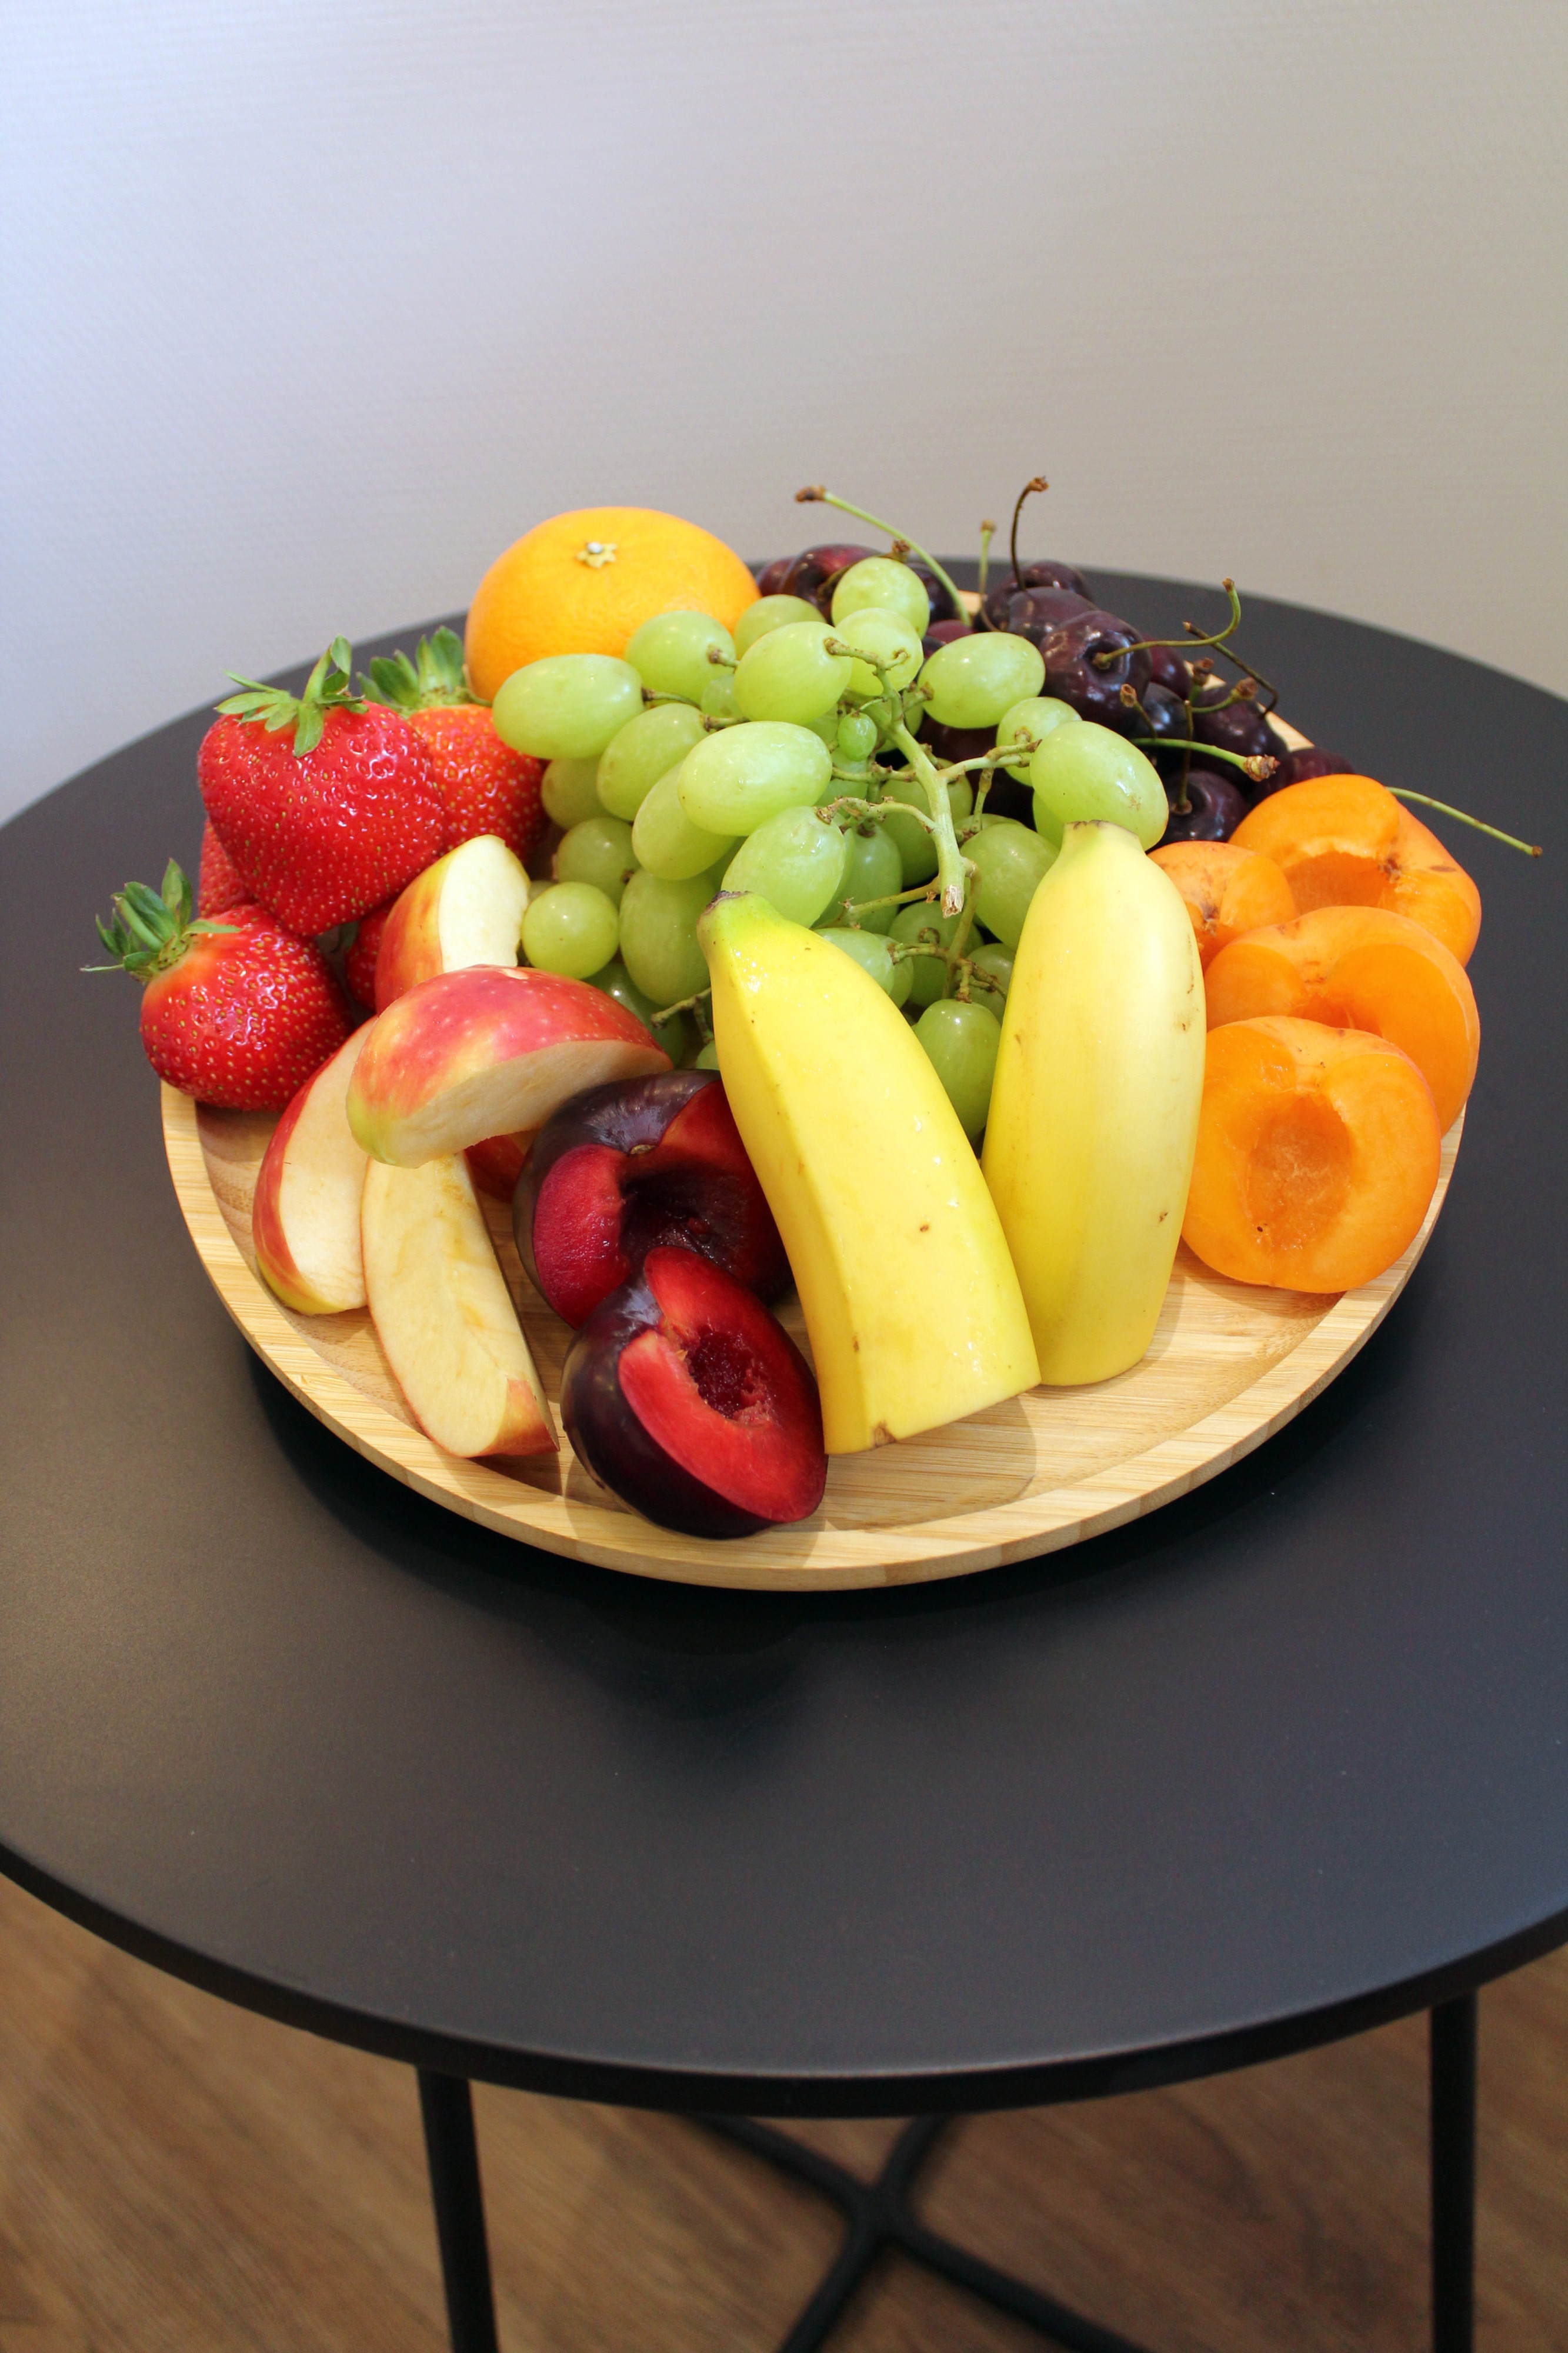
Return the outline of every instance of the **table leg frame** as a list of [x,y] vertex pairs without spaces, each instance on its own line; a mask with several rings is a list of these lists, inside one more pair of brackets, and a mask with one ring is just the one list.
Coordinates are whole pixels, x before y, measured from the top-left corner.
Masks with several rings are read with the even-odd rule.
[[[847,2223],[843,2245],[778,2348],[778,2353],[816,2353],[827,2345],[856,2295],[885,2252],[896,2250],[982,2301],[1032,2327],[1066,2353],[1142,2353],[1131,2340],[1069,2308],[926,2227],[910,2204],[917,2180],[955,2118],[918,2117],[901,2130],[879,2173],[868,2182],[769,2124],[709,2115],[692,2122],[795,2177],[838,2207]],[[1472,1992],[1435,2007],[1429,2018],[1432,2353],[1473,2353],[1478,2022],[1477,1996]],[[462,2079],[420,2071],[418,2079],[453,2353],[500,2353],[469,2085]]]

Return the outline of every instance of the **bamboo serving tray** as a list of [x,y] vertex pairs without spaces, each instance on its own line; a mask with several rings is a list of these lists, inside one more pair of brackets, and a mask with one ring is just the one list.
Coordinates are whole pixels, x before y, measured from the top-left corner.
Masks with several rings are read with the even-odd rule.
[[[1423,1227],[1405,1254],[1377,1281],[1343,1296],[1315,1296],[1237,1284],[1213,1274],[1182,1248],[1151,1349],[1133,1370],[1093,1388],[1036,1390],[921,1438],[832,1461],[823,1507],[808,1521],[737,1540],[704,1541],[658,1528],[595,1484],[562,1434],[559,1456],[527,1461],[469,1461],[446,1454],[414,1426],[365,1310],[312,1318],[285,1309],[258,1276],[251,1236],[251,1199],[272,1116],[211,1110],[164,1086],[162,1122],[175,1192],[199,1255],[226,1307],[259,1356],[314,1415],[368,1460],[419,1493],[500,1534],[569,1556],[659,1579],[748,1588],[868,1588],[949,1577],[1066,1546],[1150,1512],[1226,1469],[1279,1430],[1323,1389],[1378,1326],[1416,1263],[1445,1198],[1463,1121],[1444,1140],[1440,1178]],[[555,1416],[569,1329],[532,1291],[514,1250],[507,1208],[485,1200],[496,1248]],[[793,1293],[778,1312],[810,1356]]]

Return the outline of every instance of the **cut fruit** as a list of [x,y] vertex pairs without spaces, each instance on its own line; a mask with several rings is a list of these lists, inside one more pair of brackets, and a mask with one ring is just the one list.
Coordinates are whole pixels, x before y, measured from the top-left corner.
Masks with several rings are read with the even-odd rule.
[[1468,962],[1480,927],[1479,891],[1436,837],[1376,781],[1355,774],[1316,777],[1284,788],[1262,800],[1237,828],[1232,842],[1270,857],[1285,874],[1298,913],[1331,905],[1363,905],[1403,914],[1428,928],[1462,964]]
[[455,1153],[407,1169],[371,1163],[366,1171],[362,1214],[364,1279],[370,1312],[388,1361],[418,1426],[447,1451],[467,1458],[533,1455],[557,1451],[558,1442],[548,1407],[464,1161]]
[[789,1271],[778,1229],[741,1140],[720,1079],[711,1071],[680,1070],[595,1089],[571,1101],[547,1125],[533,1146],[512,1213],[518,1249],[531,1280],[555,1312],[575,1327],[629,1277],[650,1249],[668,1245],[695,1250],[761,1297],[772,1296],[787,1280]]
[[510,1202],[533,1139],[533,1130],[491,1137],[466,1148],[466,1156],[470,1174],[478,1188],[498,1200]]
[[1149,854],[1175,885],[1186,906],[1204,967],[1234,939],[1262,925],[1276,925],[1289,922],[1298,912],[1286,877],[1271,859],[1234,842],[1191,839],[1161,845]]
[[708,1260],[682,1247],[650,1249],[637,1275],[603,1302],[580,1329],[563,1368],[562,1415],[573,1448],[595,1477],[656,1524],[700,1537],[731,1538],[807,1517],[822,1501],[827,1466],[816,1384],[801,1353],[756,1297]]
[[1378,1037],[1296,1018],[1269,1017],[1235,1022],[1209,1032],[1198,1140],[1182,1238],[1207,1267],[1237,1281],[1311,1293],[1342,1293],[1373,1280],[1396,1261],[1419,1231],[1440,1172],[1440,1137],[1431,1091],[1410,1058]]
[[1464,1106],[1476,1074],[1480,1032],[1474,992],[1462,965],[1428,929],[1405,916],[1364,907],[1325,907],[1285,923],[1249,932],[1226,947],[1209,966],[1205,981],[1209,1029],[1262,1015],[1283,1015],[1375,1034],[1409,1054],[1432,1090],[1440,1127],[1445,1133]]
[[283,1303],[302,1314],[333,1314],[362,1306],[366,1303],[359,1228],[366,1156],[349,1127],[344,1106],[348,1086],[371,1026],[358,1029],[299,1091],[279,1119],[258,1172],[253,1204],[253,1235],[258,1271]]
[[408,1167],[502,1134],[539,1127],[563,1102],[590,1086],[668,1069],[669,1061],[641,1022],[607,994],[587,984],[532,968],[475,965],[419,983],[378,1015],[349,1089],[346,1111],[354,1134],[372,1158]]
[[529,877],[514,853],[495,835],[478,835],[427,867],[397,898],[386,917],[376,958],[374,983],[376,1009],[381,1011],[416,984],[437,975],[480,965],[515,965],[531,888]]

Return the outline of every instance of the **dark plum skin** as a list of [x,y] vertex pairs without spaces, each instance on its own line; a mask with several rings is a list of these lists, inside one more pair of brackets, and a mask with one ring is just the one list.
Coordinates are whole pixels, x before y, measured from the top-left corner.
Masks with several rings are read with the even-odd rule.
[[990,627],[1007,632],[1011,628],[1007,616],[1009,601],[1018,592],[1037,588],[1068,590],[1091,605],[1094,600],[1088,584],[1077,568],[1058,560],[1045,559],[1022,566],[1020,576],[1015,577],[1010,564],[987,591],[984,609]]
[[718,1262],[746,1287],[771,1297],[788,1281],[788,1266],[778,1230],[735,1129],[717,1071],[674,1070],[590,1089],[562,1105],[534,1138],[512,1199],[512,1223],[519,1253],[534,1286],[563,1319],[575,1325],[632,1273],[651,1248],[678,1243]]
[[594,1477],[657,1525],[707,1539],[736,1538],[807,1516],[820,1504],[827,1471],[816,1381],[799,1350],[758,1300],[710,1262],[682,1248],[652,1250],[630,1280],[603,1301],[578,1330],[563,1368],[561,1412],[570,1444]]
[[1161,844],[1192,840],[1227,840],[1250,807],[1246,796],[1227,776],[1194,765],[1188,773],[1186,793],[1188,809],[1180,812],[1175,805],[1181,791],[1179,780],[1166,784],[1171,811]]

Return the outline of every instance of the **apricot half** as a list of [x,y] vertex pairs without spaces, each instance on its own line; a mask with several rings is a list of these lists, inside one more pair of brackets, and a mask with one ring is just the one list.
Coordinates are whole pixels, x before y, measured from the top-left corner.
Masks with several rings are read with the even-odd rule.
[[1267,797],[1237,825],[1231,842],[1270,857],[1285,874],[1300,913],[1331,905],[1370,906],[1405,914],[1433,933],[1462,964],[1468,962],[1480,927],[1479,891],[1441,842],[1382,786],[1367,776],[1342,775],[1310,779]]
[[1275,926],[1289,922],[1298,911],[1288,881],[1272,859],[1230,841],[1189,840],[1157,847],[1150,855],[1173,881],[1187,907],[1204,967],[1232,940],[1260,926]]
[[1257,929],[1226,945],[1205,970],[1208,1028],[1265,1015],[1284,1015],[1376,1034],[1408,1054],[1431,1088],[1440,1129],[1445,1133],[1463,1107],[1474,1080],[1479,1047],[1479,1023],[1473,989],[1458,960],[1427,930],[1407,917],[1364,906],[1321,908],[1283,923]]
[[1185,1242],[1208,1267],[1235,1280],[1319,1293],[1351,1290],[1385,1271],[1419,1231],[1439,1174],[1439,1132],[1430,1088],[1408,1056],[1379,1037],[1288,1017],[1266,1017],[1230,1023],[1209,1032],[1194,1167],[1183,1230]]

